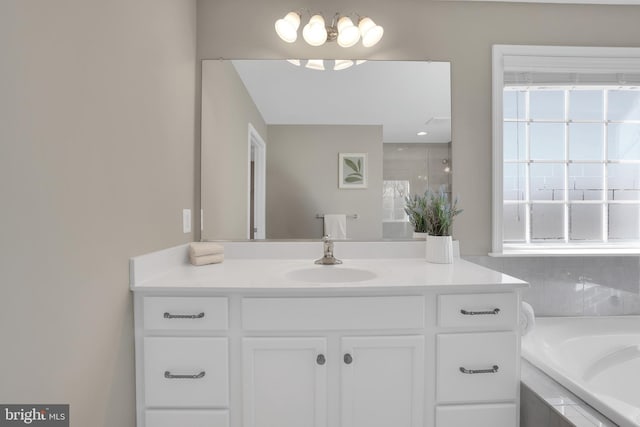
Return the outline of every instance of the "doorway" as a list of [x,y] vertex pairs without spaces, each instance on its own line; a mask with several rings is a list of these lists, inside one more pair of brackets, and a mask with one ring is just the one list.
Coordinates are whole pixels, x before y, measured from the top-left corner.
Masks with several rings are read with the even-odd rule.
[[265,239],[266,231],[266,162],[266,144],[260,135],[249,122],[248,140],[249,142],[249,153],[248,176],[249,185],[248,192],[248,231],[247,235],[248,239],[254,240]]

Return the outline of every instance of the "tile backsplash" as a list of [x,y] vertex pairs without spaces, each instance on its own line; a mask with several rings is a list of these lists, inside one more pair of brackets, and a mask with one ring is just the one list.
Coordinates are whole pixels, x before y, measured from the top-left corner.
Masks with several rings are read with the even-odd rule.
[[579,316],[640,314],[640,257],[635,256],[577,257],[523,257],[503,258],[484,256],[464,256],[465,260],[493,269],[529,282],[531,287],[523,291],[523,300],[531,304],[538,316]]

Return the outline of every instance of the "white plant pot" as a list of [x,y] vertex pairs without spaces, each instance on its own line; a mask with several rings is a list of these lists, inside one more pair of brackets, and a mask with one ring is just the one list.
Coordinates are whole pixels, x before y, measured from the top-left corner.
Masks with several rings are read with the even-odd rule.
[[453,245],[451,236],[434,236],[428,235],[426,238],[426,260],[431,263],[448,264],[453,263]]
[[420,240],[425,240],[428,234],[429,233],[423,232],[415,232],[414,230],[413,235],[413,239]]

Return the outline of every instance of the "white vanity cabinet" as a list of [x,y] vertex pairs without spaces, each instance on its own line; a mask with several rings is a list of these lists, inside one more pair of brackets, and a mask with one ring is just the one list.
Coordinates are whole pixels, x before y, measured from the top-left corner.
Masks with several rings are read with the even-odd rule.
[[[394,260],[389,266],[376,259],[381,268],[376,274],[384,280],[383,271],[406,271],[407,276],[389,276],[388,283],[302,284],[268,279],[277,261],[227,260],[220,266],[194,267],[185,265],[164,275],[150,274],[147,280],[133,280],[136,348],[137,427],[455,427],[470,425],[482,427],[517,427],[519,410],[519,291],[526,283],[460,260],[450,266],[429,265],[422,260]],[[263,273],[244,284],[243,274]],[[307,266],[301,260],[283,264]],[[358,262],[345,260],[350,268]]]
[[436,427],[456,427],[466,425],[485,427],[505,427],[516,426],[518,422],[519,374],[520,343],[518,330],[519,294],[515,292],[508,293],[446,294],[438,296],[438,326],[436,340]]
[[327,339],[323,337],[263,337],[259,338],[244,338],[242,344],[243,402],[243,425],[247,427],[265,427],[270,426],[293,427],[300,426],[325,427],[327,418],[327,372],[326,359]]
[[[323,427],[340,424],[345,427],[380,427],[392,425],[399,427],[422,427],[424,407],[424,348],[425,300],[424,296],[331,297],[243,298],[241,303],[243,332],[247,337],[243,338],[243,427],[296,427],[300,426]],[[282,338],[282,334],[296,336]],[[252,337],[259,332],[260,337]]]

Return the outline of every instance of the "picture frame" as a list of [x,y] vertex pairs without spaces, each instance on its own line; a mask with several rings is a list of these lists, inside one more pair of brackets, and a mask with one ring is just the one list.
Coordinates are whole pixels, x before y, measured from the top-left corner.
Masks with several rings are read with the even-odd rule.
[[367,189],[367,153],[339,153],[338,176],[340,189]]

